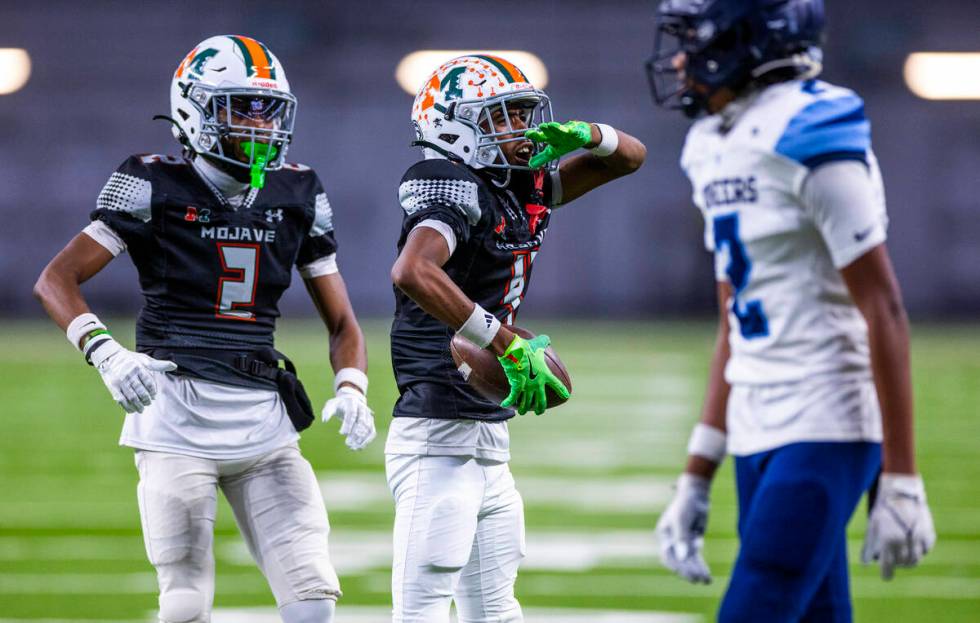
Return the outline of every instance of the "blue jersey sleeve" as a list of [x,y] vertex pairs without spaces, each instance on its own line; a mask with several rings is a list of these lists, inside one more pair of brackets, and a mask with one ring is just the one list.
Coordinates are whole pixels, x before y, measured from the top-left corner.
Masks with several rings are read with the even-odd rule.
[[775,147],[776,152],[811,169],[829,161],[848,160],[858,160],[867,164],[867,155],[871,147],[870,124],[865,115],[863,99],[848,90],[839,97],[819,99],[806,106],[791,119]]

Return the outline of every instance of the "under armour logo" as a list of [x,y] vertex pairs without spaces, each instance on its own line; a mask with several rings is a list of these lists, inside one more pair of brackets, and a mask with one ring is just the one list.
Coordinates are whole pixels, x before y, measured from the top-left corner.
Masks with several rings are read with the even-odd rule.
[[283,209],[279,208],[280,209],[269,209],[265,210],[265,220],[270,223],[275,223],[277,224],[283,222]]

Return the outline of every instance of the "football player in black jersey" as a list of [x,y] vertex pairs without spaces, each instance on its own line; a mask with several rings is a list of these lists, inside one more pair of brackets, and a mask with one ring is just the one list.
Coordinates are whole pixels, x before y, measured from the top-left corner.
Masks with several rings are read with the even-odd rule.
[[[527,291],[532,266],[547,231],[554,207],[570,202],[594,188],[639,169],[646,153],[641,142],[604,124],[552,122],[548,97],[531,85],[519,69],[501,57],[471,54],[448,62],[435,71],[414,100],[413,118],[425,159],[412,166],[402,179],[398,195],[404,214],[393,277],[397,307],[391,333],[392,361],[400,394],[385,448],[388,482],[396,501],[392,586],[395,623],[449,621],[450,602],[455,600],[460,621],[512,623],[524,620],[514,593],[516,573],[524,552],[523,506],[508,467],[509,443],[506,421],[517,411],[543,412],[545,386],[568,392],[542,361],[548,337],[523,340],[508,330]],[[457,332],[481,347],[493,349],[507,373],[512,391],[502,405],[486,400],[472,390],[455,367],[449,351],[450,340]],[[558,157],[582,147],[593,150],[557,164]]]
[[[213,528],[217,488],[221,488],[233,509],[244,539],[267,579],[286,623],[325,623],[332,620],[340,586],[326,549],[329,527],[316,477],[297,447],[298,433],[313,420],[312,409],[288,362],[283,370],[272,342],[279,302],[296,265],[330,333],[330,359],[335,372],[335,396],[323,409],[323,420],[338,416],[348,447],[360,450],[374,438],[374,418],[366,402],[366,355],[363,337],[337,267],[331,208],[317,175],[310,168],[283,161],[292,133],[296,103],[280,63],[261,42],[242,36],[216,36],[201,42],[179,65],[171,86],[172,123],[185,152],[182,157],[147,155],[129,157],[111,177],[100,194],[91,223],[50,262],[34,288],[49,314],[101,375],[110,392],[127,413],[120,443],[135,449],[139,476],[138,498],[147,553],[160,581],[159,618],[163,623],[209,622],[214,590]],[[135,353],[116,342],[85,302],[79,287],[127,249],[138,271],[145,302],[137,321]]]

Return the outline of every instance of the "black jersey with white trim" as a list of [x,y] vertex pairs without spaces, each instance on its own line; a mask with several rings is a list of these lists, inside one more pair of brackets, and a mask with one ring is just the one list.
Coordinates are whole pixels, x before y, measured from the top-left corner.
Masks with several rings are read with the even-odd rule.
[[264,189],[250,190],[241,205],[234,208],[187,159],[158,155],[138,155],[128,158],[110,178],[100,194],[91,218],[106,223],[125,242],[136,268],[145,302],[137,320],[136,343],[138,352],[162,354],[178,363],[177,373],[231,385],[272,388],[274,383],[244,374],[228,363],[228,355],[245,354],[272,345],[280,298],[290,283],[293,265],[303,266],[336,252],[331,209],[317,175],[305,165],[286,164],[281,170],[267,173]]
[[[431,159],[416,163],[404,174],[399,189],[399,200],[404,213],[398,248],[400,253],[412,228],[423,221],[436,220],[446,223],[454,232],[458,245],[442,269],[467,296],[506,323],[513,323],[528,287],[533,263],[545,236],[551,216],[552,180],[548,173],[510,172],[507,185],[501,185],[500,174],[475,170],[445,159]],[[400,397],[394,408],[393,416],[498,421],[513,417],[514,411],[484,399],[467,384],[455,367],[449,349],[454,330],[427,313],[413,300],[395,287],[396,308],[391,333],[391,356]]]

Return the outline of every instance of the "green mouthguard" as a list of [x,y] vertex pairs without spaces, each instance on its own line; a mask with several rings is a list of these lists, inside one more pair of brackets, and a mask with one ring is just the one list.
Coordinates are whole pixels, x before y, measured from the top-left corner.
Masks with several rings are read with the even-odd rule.
[[276,157],[277,153],[276,147],[266,143],[260,143],[253,141],[242,142],[242,149],[249,157],[252,162],[250,169],[252,188],[259,189],[264,188],[265,178],[265,167],[268,162]]

